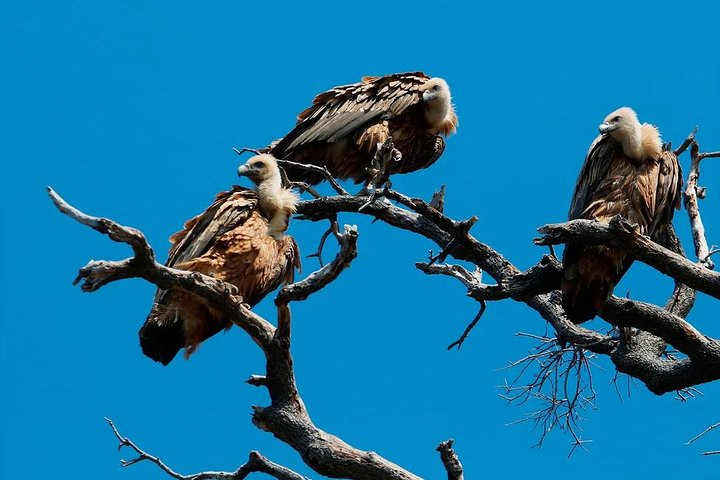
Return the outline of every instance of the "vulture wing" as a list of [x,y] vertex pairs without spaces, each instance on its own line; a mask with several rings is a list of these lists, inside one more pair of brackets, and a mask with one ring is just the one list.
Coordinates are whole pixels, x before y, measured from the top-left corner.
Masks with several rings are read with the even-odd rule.
[[258,197],[255,191],[234,185],[232,190],[218,193],[214,202],[205,212],[187,221],[182,230],[169,237],[172,244],[166,266],[171,267],[204,254],[217,239],[229,231],[244,223],[257,207]]
[[654,217],[649,229],[649,235],[656,241],[657,234],[662,235],[663,226],[671,223],[675,210],[680,208],[682,183],[682,172],[676,155],[671,151],[663,151],[659,161],[659,168],[656,199]]
[[[203,213],[186,222],[183,229],[171,237],[172,246],[165,266],[174,267],[207,253],[222,236],[247,222],[256,209],[258,198],[255,191],[236,186],[232,190],[219,193],[214,203]],[[152,309],[139,333],[142,350],[149,357],[166,365],[173,359],[178,350],[186,346],[187,342],[184,320],[179,313],[178,306],[185,299],[187,305],[199,304],[197,299],[190,298],[189,294],[158,289],[155,296]],[[207,329],[202,335],[206,338],[222,330],[223,325],[207,320]]]
[[606,180],[610,171],[613,159],[617,145],[606,136],[600,135],[594,141],[591,145],[586,156],[582,169],[577,180],[568,216],[569,220],[584,218],[588,218],[583,215],[595,196],[599,188]]
[[315,97],[313,105],[300,113],[296,127],[276,144],[272,148],[272,153],[278,158],[285,158],[300,146],[319,141],[333,143],[369,124],[393,118],[402,114],[410,107],[420,102],[422,98],[421,88],[430,78],[421,72],[395,74],[382,77],[364,77],[360,83],[336,87]]
[[[577,244],[570,243],[565,246],[563,254],[564,277],[561,284],[563,306],[569,317],[576,324],[593,318],[615,285],[630,266],[629,262],[624,262],[624,254],[606,247],[587,247]],[[623,155],[618,144],[611,138],[601,135],[596,138],[588,151],[576,185],[568,216],[570,220],[582,218],[587,219],[594,219],[598,217],[607,217],[619,207],[619,203],[613,204],[619,189],[612,177],[618,177],[617,172],[623,161],[617,158]]]

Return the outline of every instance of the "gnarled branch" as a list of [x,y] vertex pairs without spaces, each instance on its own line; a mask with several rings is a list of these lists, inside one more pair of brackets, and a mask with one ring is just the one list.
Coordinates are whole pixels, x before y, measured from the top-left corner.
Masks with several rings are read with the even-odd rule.
[[648,237],[637,233],[629,222],[621,217],[614,217],[609,224],[580,219],[557,224],[546,225],[538,229],[544,236],[534,240],[537,245],[563,244],[569,242],[591,245],[603,245],[624,249],[629,256],[644,263],[690,287],[714,297],[720,299],[720,273],[712,271],[688,260],[684,257],[654,242]]
[[[113,221],[89,216],[71,206],[49,188],[52,200],[61,212],[80,222],[108,235],[113,240],[130,244],[136,253],[135,257],[120,262],[94,261],[81,270],[80,277],[93,286],[85,291],[93,291],[108,283],[122,278],[141,277],[163,289],[180,288],[206,299],[220,309],[225,316],[245,330],[261,348],[266,358],[266,376],[256,376],[252,383],[267,388],[272,402],[267,407],[254,406],[252,420],[257,427],[269,432],[298,451],[306,464],[322,475],[336,478],[406,480],[418,480],[419,478],[375,453],[359,450],[316,427],[310,418],[297,389],[290,350],[291,317],[287,302],[304,298],[335,279],[356,255],[357,230],[351,227],[337,237],[341,243],[341,250],[335,260],[312,275],[310,280],[290,286],[278,304],[278,320],[277,327],[243,306],[242,299],[233,294],[234,286],[197,273],[168,268],[156,262],[144,237],[138,230],[122,226]],[[173,471],[159,460],[142,451],[125,438],[126,445],[136,450],[140,457],[125,463],[126,467],[144,459],[154,462],[169,475],[179,480],[221,478],[245,478],[232,476],[236,473],[211,472],[204,476],[184,476]]]

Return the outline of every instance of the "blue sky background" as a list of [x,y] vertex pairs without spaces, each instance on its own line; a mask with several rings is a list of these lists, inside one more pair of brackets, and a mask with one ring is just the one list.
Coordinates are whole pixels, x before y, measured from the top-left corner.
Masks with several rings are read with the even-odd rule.
[[[407,194],[428,198],[442,182],[448,185],[446,212],[455,218],[480,217],[472,232],[524,269],[546,252],[530,243],[538,225],[564,220],[577,173],[602,117],[622,104],[636,108],[642,121],[659,124],[664,138],[678,144],[696,124],[704,150],[720,149],[720,68],[716,22],[720,9],[714,4],[612,3],[533,5],[513,1],[481,6],[386,2],[381,5],[349,3],[286,6],[270,3],[27,1],[4,5],[0,21],[3,102],[2,287],[0,474],[1,478],[167,478],[150,464],[121,470],[115,440],[102,418],[109,415],[126,435],[182,473],[237,468],[252,449],[316,479],[294,451],[250,424],[250,404],[267,404],[266,392],[242,383],[251,374],[263,372],[263,358],[255,346],[238,328],[205,343],[190,361],[178,360],[166,369],[142,356],[136,336],[149,308],[155,288],[140,280],[123,281],[88,296],[70,284],[78,269],[90,259],[121,259],[129,250],[55,212],[43,189],[49,184],[78,208],[141,228],[164,260],[168,236],[210,203],[215,193],[238,181],[232,146],[262,146],[286,133],[317,92],[373,74],[420,70],[449,80],[460,119],[459,134],[449,139],[445,154],[432,168],[394,179],[394,185]],[[372,450],[426,478],[445,478],[434,446],[453,436],[468,477],[555,478],[559,472],[582,471],[584,478],[675,476],[715,479],[719,458],[701,458],[700,451],[720,447],[718,433],[688,448],[683,443],[719,418],[717,385],[701,386],[704,396],[685,403],[638,388],[621,403],[610,383],[613,366],[601,359],[595,378],[598,410],[588,412],[582,436],[594,442],[568,460],[571,438],[556,431],[541,449],[531,448],[538,436],[526,425],[506,427],[529,409],[505,406],[495,387],[511,374],[497,369],[524,355],[532,343],[512,335],[518,331],[542,333],[546,327],[535,312],[509,301],[492,305],[461,351],[445,351],[477,311],[460,285],[449,279],[423,276],[412,264],[426,257],[430,242],[358,216],[344,215],[340,221],[360,226],[360,256],[338,281],[308,301],[294,306],[294,355],[300,391],[316,425],[358,447]],[[671,281],[637,264],[617,292],[661,303],[671,290]],[[701,207],[711,243],[720,243],[720,163],[706,161],[702,182],[710,187]],[[689,321],[717,338],[717,303],[701,295]],[[313,251],[325,226],[295,221],[290,227],[305,254]],[[680,211],[675,222],[690,249],[686,213]],[[270,297],[256,310],[272,317]],[[317,266],[308,258],[305,273]]]

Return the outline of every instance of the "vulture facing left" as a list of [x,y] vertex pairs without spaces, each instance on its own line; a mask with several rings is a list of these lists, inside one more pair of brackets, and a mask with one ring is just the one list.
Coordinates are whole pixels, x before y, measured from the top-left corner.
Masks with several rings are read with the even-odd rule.
[[[447,82],[441,78],[431,78],[421,72],[393,74],[379,77],[364,77],[360,83],[338,86],[316,96],[312,105],[299,114],[296,126],[283,138],[267,148],[277,158],[301,163],[325,166],[335,178],[353,179],[357,184],[368,180],[368,170],[379,146],[390,139],[403,158],[391,165],[389,173],[407,173],[431,166],[442,154],[445,147],[444,137],[455,132],[458,122]],[[285,167],[290,180],[317,184],[323,180],[322,175],[293,167]]]
[[[626,106],[608,115],[599,127],[600,134],[590,147],[576,185],[569,213],[569,219],[590,219],[606,223],[619,214],[636,226],[638,232],[653,238],[672,222],[674,211],[680,207],[681,172],[677,157],[670,151],[663,151],[659,131],[654,125],[640,124],[635,112]],[[632,263],[622,249],[599,246],[586,246],[571,243],[566,245],[563,256],[564,277],[561,284],[563,306],[570,319],[576,324],[593,318]]]
[[[232,189],[218,194],[214,203],[203,213],[186,222],[183,229],[170,238],[172,244],[166,266],[203,273],[236,286],[245,303],[254,306],[266,295],[284,283],[292,282],[295,268],[300,268],[299,250],[293,238],[284,234],[288,226],[289,217],[295,210],[297,196],[288,189],[283,188],[279,169],[273,155],[263,154],[252,158],[238,169],[238,175],[248,177],[257,185],[254,190],[236,186]],[[187,359],[202,341],[231,326],[221,313],[203,298],[179,289],[157,291],[152,308],[139,334],[142,351],[152,359],[167,365],[182,347]]]

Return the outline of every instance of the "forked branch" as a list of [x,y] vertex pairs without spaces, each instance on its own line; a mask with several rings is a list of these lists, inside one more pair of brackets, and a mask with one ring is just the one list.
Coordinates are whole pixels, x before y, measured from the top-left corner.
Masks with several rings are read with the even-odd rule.
[[256,450],[250,452],[248,461],[233,472],[218,471],[214,472],[209,471],[186,475],[175,472],[158,457],[152,455],[143,450],[127,437],[122,436],[111,419],[105,418],[119,442],[119,449],[126,447],[134,451],[138,456],[130,460],[121,460],[121,466],[126,467],[145,461],[152,463],[172,478],[179,480],[241,480],[246,478],[252,473],[264,473],[280,480],[309,480],[308,478],[298,474],[287,468],[270,461]]
[[[569,321],[562,308],[558,290],[563,266],[552,256],[547,256],[526,272],[522,272],[496,250],[473,237],[468,228],[474,220],[456,221],[421,199],[408,197],[387,187],[382,194],[397,205],[381,202],[367,203],[367,197],[342,195],[300,202],[298,210],[300,218],[316,221],[333,217],[341,212],[360,213],[374,217],[392,226],[418,234],[440,246],[441,254],[415,266],[426,273],[447,275],[457,279],[466,287],[469,296],[479,301],[495,301],[508,298],[527,304],[552,326],[560,343],[570,343],[596,353],[610,356],[619,370],[642,380],[654,393],[664,393],[720,378],[720,372],[716,368],[716,342],[689,326],[684,320],[694,302],[694,289],[720,299],[720,274],[688,260],[678,245],[673,249],[662,246],[637,233],[627,221],[619,217],[609,224],[580,220],[544,226],[539,230],[546,235],[535,241],[539,245],[555,245],[570,241],[588,244],[622,247],[632,257],[675,279],[676,286],[665,308],[613,298],[602,313],[603,317],[614,325],[651,330],[653,334],[640,335],[632,345],[625,345],[619,337],[590,330]],[[484,284],[475,274],[461,266],[442,263],[447,256],[471,263],[495,280],[496,284]],[[668,343],[679,347],[690,356],[686,359],[665,358],[663,353]],[[696,143],[694,131],[678,150],[678,154]],[[706,154],[695,152],[694,157],[698,159],[719,156],[720,152]],[[707,263],[708,255],[701,252],[699,258]]]
[[[143,278],[163,289],[180,288],[206,299],[220,309],[226,317],[246,331],[261,349],[266,359],[266,374],[251,377],[250,383],[267,388],[271,401],[269,407],[254,406],[252,421],[259,428],[269,432],[295,449],[309,466],[322,475],[334,478],[406,480],[416,480],[420,478],[392,463],[375,453],[356,449],[335,436],[325,432],[314,425],[297,390],[290,348],[291,342],[291,317],[288,302],[304,299],[336,279],[357,255],[357,228],[348,226],[343,233],[335,232],[341,250],[332,262],[298,283],[285,287],[277,297],[278,317],[277,327],[245,307],[231,285],[197,273],[168,268],[157,263],[145,238],[138,230],[122,226],[109,219],[92,217],[71,206],[52,190],[48,189],[51,198],[60,211],[79,222],[106,234],[115,241],[131,244],[136,256],[119,262],[103,261],[92,262],[82,269],[79,278],[85,281],[83,285],[85,291],[94,291],[106,284],[124,278],[138,277]],[[128,439],[121,436],[113,425],[113,430],[123,446],[132,448],[139,456],[122,464],[128,466],[143,461],[151,461],[173,478],[187,480],[242,478],[255,471],[261,471],[285,479],[298,479],[302,477],[269,461],[254,452],[247,463],[235,472],[208,472],[187,476],[175,472],[157,458],[143,451]]]

